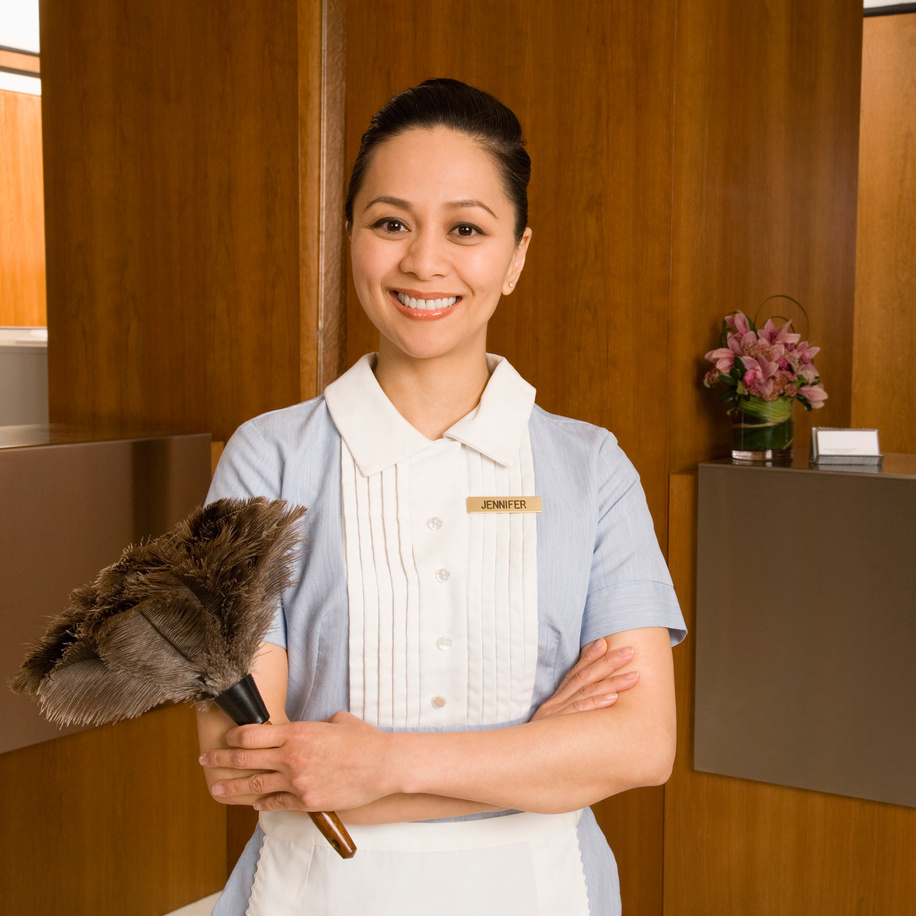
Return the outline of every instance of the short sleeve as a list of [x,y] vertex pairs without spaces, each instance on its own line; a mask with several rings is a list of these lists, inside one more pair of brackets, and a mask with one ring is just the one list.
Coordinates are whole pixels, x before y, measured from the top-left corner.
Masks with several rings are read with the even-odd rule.
[[[250,421],[239,428],[229,440],[217,465],[207,497],[208,504],[224,497],[241,499],[262,496],[272,499],[279,498],[282,475],[282,464],[278,448],[269,444],[254,422]],[[264,637],[265,641],[285,648],[287,644],[285,617],[282,606],[277,609],[271,626]]]
[[261,496],[279,498],[282,475],[282,463],[278,447],[267,441],[255,421],[249,421],[241,426],[230,438],[219,460],[206,500],[212,502],[223,497],[242,498]]
[[607,435],[599,450],[596,464],[598,509],[598,522],[582,630],[582,644],[613,633],[635,628],[661,626],[669,629],[672,646],[686,637],[686,628],[667,567],[659,547],[643,490],[636,471],[611,434]]

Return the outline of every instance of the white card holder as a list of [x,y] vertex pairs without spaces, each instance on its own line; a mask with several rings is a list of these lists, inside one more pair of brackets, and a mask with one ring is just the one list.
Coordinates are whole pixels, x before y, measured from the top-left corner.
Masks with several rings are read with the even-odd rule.
[[811,441],[810,456],[812,464],[837,466],[848,465],[880,465],[884,459],[879,446],[878,429],[860,428],[844,428],[814,427],[811,432]]

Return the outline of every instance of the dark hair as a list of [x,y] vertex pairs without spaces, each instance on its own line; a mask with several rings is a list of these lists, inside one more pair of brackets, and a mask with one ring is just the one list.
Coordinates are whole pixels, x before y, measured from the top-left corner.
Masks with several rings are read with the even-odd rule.
[[494,157],[501,174],[505,192],[514,205],[516,240],[520,241],[526,227],[528,212],[527,189],[530,177],[530,158],[525,150],[520,123],[514,113],[491,95],[457,80],[440,78],[428,80],[395,96],[374,115],[363,137],[351,174],[346,202],[347,225],[352,227],[354,199],[361,187],[374,150],[382,143],[410,129],[443,126],[472,138]]

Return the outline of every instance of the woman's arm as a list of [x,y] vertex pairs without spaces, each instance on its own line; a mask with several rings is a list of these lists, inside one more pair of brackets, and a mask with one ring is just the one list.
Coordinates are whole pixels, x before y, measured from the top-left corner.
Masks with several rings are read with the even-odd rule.
[[[567,715],[557,714],[512,728],[450,733],[385,733],[346,713],[338,713],[328,721],[234,728],[225,735],[229,749],[215,749],[203,757],[206,767],[264,771],[250,776],[208,779],[215,796],[229,803],[255,804],[260,810],[350,810],[349,822],[384,820],[405,820],[467,813],[461,799],[476,811],[507,807],[544,812],[570,811],[632,787],[662,783],[670,772],[674,751],[674,691],[669,636],[664,628],[644,628],[607,638],[608,654],[631,645],[639,662],[639,689],[622,693],[615,705]],[[430,813],[420,796],[444,796],[443,812]],[[380,799],[376,812],[366,807]],[[391,796],[411,796],[398,801]]]
[[392,768],[401,791],[429,791],[433,785],[450,795],[544,813],[554,813],[583,807],[633,787],[664,783],[670,774],[675,748],[675,721],[673,671],[668,632],[660,627],[625,632],[608,638],[609,647],[633,646],[639,662],[639,689],[622,693],[614,707],[540,720],[512,728],[491,731],[425,735],[397,734]]

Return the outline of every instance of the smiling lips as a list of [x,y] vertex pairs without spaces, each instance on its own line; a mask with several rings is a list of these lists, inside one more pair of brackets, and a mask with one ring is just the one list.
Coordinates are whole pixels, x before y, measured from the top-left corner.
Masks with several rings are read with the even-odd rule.
[[454,296],[431,298],[415,298],[402,292],[392,291],[395,300],[401,312],[408,315],[412,318],[423,320],[431,320],[446,314],[460,301],[460,297]]

